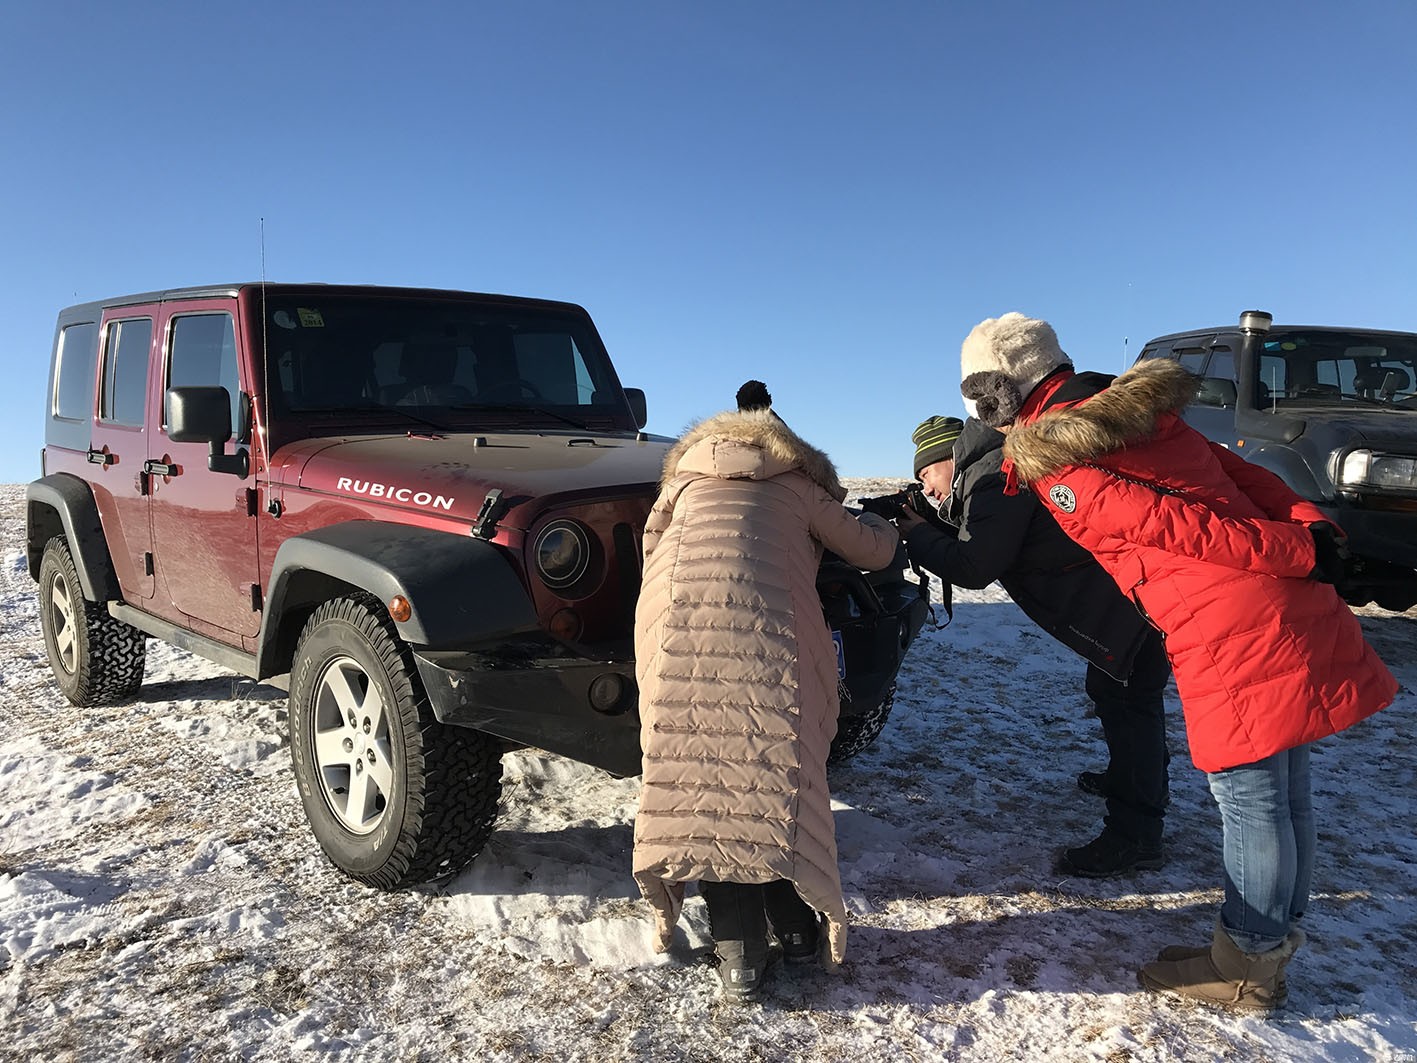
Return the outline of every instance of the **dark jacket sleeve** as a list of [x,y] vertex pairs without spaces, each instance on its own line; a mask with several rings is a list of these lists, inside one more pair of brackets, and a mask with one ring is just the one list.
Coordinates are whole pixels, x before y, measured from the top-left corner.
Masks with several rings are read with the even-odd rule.
[[1035,500],[1028,494],[1004,495],[1002,478],[990,475],[970,487],[964,499],[958,539],[926,523],[915,527],[906,537],[907,549],[911,561],[950,584],[969,589],[981,589],[996,580],[1017,561],[1035,511]]

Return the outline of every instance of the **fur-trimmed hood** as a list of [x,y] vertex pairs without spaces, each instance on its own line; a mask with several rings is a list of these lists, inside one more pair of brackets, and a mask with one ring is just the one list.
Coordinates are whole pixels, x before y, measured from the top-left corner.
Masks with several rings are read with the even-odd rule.
[[767,479],[796,468],[820,485],[839,503],[846,495],[834,465],[825,453],[805,442],[769,409],[722,412],[693,426],[672,446],[664,460],[661,487],[681,473],[692,472],[728,479]]
[[1005,457],[1011,460],[1020,480],[1026,483],[1045,477],[1063,466],[1087,463],[1153,435],[1159,415],[1178,412],[1194,399],[1200,380],[1173,360],[1157,359],[1141,362],[1117,377],[1108,387],[1080,403],[1047,410],[1035,420],[1016,427],[1008,433],[1004,446]]

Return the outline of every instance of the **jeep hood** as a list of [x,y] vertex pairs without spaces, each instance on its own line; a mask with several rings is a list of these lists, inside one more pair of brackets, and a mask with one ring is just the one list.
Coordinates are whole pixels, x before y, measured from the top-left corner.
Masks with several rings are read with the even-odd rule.
[[271,480],[277,485],[416,508],[435,508],[444,515],[474,520],[489,489],[500,489],[507,508],[502,523],[525,528],[546,503],[582,496],[654,495],[669,441],[661,439],[563,433],[478,433],[473,434],[360,436],[308,439],[283,447],[271,460]]
[[1332,405],[1305,407],[1290,405],[1281,409],[1282,414],[1303,419],[1305,423],[1305,434],[1317,442],[1331,440],[1335,446],[1360,443],[1378,446],[1393,446],[1404,452],[1417,451],[1417,410],[1398,408],[1346,408],[1339,410]]

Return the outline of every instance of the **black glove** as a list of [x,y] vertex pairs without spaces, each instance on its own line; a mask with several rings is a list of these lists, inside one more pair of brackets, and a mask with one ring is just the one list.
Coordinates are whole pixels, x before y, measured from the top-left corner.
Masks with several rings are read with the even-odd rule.
[[1331,523],[1313,523],[1309,528],[1315,544],[1316,565],[1308,577],[1335,585],[1340,585],[1344,580],[1346,573],[1345,561],[1350,555],[1339,532]]

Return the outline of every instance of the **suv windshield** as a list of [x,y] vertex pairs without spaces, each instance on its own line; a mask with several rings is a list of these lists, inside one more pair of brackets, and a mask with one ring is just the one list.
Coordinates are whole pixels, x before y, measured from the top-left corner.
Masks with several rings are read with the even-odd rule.
[[269,402],[273,414],[358,424],[419,424],[435,428],[537,424],[609,429],[634,427],[622,391],[596,334],[582,317],[546,310],[449,299],[377,298],[332,294],[269,297],[265,310],[265,338]]
[[1301,405],[1332,403],[1401,409],[1417,409],[1417,339],[1389,334],[1352,332],[1295,330],[1270,332],[1260,350],[1258,404]]

